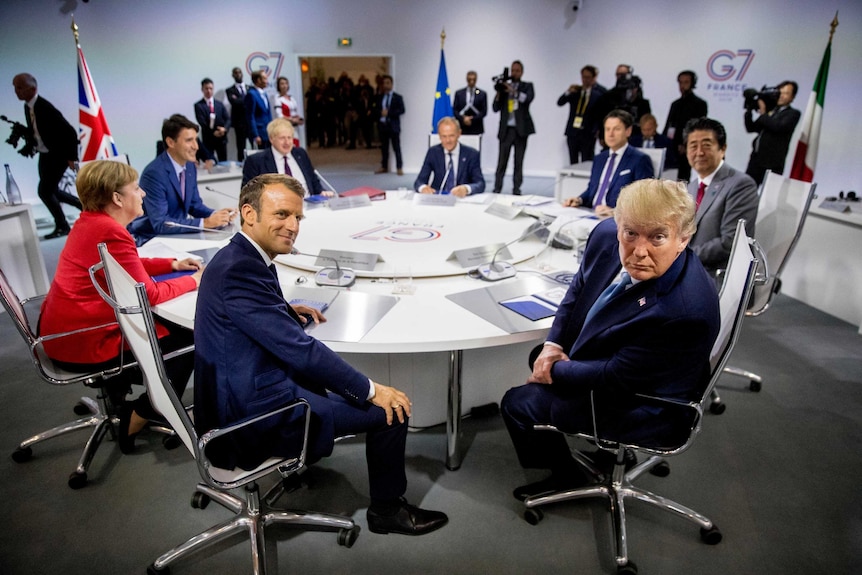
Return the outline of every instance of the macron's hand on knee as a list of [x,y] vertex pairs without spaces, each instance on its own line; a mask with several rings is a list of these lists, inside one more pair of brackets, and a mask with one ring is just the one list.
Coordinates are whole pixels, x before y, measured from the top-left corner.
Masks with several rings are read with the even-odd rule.
[[405,415],[409,417],[412,412],[411,408],[412,404],[405,393],[393,387],[383,385],[376,382],[372,382],[375,387],[375,394],[370,401],[375,405],[384,409],[388,426],[392,424],[395,416],[401,424],[405,421]]

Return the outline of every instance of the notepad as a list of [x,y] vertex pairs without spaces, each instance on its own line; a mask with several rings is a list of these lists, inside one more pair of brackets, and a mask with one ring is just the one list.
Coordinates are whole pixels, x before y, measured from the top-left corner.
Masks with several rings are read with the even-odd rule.
[[535,321],[553,316],[556,312],[556,308],[532,296],[523,296],[498,302],[501,305],[532,321]]
[[292,299],[288,302],[291,306],[302,305],[315,309],[322,313],[327,310],[329,306],[328,302],[314,300],[301,298]]

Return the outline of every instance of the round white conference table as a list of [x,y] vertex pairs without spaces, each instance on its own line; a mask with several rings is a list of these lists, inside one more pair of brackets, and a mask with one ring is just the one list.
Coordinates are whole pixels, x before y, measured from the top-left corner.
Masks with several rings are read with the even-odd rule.
[[[548,279],[554,275],[566,283],[578,265],[571,250],[551,249],[534,235],[518,240],[537,218],[522,213],[509,219],[496,215],[494,202],[508,208],[507,217],[520,208],[510,206],[517,197],[482,194],[450,206],[421,205],[413,192],[394,191],[366,206],[335,210],[324,204],[307,204],[295,248],[306,255],[282,255],[275,259],[285,299],[308,299],[328,303],[325,322],[307,330],[371,378],[401,388],[413,401],[412,427],[426,427],[447,421],[446,466],[453,470],[460,467],[463,455],[459,442],[462,405],[475,406],[498,401],[507,388],[523,383],[528,375],[527,356],[529,349],[544,338],[554,318],[529,320],[497,302],[552,290],[558,293],[568,285]],[[315,286],[316,271],[334,263],[314,257],[323,249],[343,260],[378,261],[367,270],[356,269],[356,283],[350,288]],[[511,242],[497,257],[516,265],[516,276],[492,283],[469,274],[477,265],[462,262],[452,253],[463,249],[462,259],[489,262],[500,247]],[[230,234],[202,234],[162,236],[153,242],[186,253],[225,245]],[[193,329],[196,291],[157,305],[153,312],[166,319]],[[569,209],[550,226],[550,234],[566,222],[583,218],[587,213]],[[463,382],[468,381],[466,402],[462,398]],[[545,206],[524,208],[533,213]],[[446,392],[446,406],[438,400]]]

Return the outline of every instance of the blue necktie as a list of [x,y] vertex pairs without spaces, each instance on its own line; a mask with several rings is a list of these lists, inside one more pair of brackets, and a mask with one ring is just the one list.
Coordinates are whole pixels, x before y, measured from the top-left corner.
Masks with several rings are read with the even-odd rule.
[[593,203],[594,208],[602,204],[605,199],[606,194],[608,190],[609,184],[614,168],[615,159],[617,154],[612,152],[608,161],[606,172],[598,192]]
[[454,186],[455,176],[453,172],[453,168],[452,153],[448,151],[448,162],[446,172],[446,179],[443,184],[442,189],[443,194],[449,194]]
[[627,272],[623,271],[619,282],[612,284],[605,289],[590,309],[587,315],[584,323],[586,324],[609,302],[618,295],[624,292],[632,283],[631,277]]

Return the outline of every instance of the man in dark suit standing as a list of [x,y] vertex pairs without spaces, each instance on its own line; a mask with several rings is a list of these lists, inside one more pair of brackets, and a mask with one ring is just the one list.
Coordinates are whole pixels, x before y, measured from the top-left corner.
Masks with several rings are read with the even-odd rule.
[[[672,422],[673,411],[657,405],[648,405],[636,398],[638,393],[682,401],[698,400],[708,380],[710,352],[719,330],[719,303],[714,283],[687,245],[695,229],[693,201],[682,183],[650,179],[636,182],[621,192],[614,218],[601,222],[590,235],[579,270],[559,307],[551,329],[525,385],[508,390],[502,401],[501,411],[522,467],[552,470],[549,478],[515,489],[514,496],[519,499],[553,490],[579,486],[587,482],[561,433],[534,430],[535,424],[550,424],[566,432],[592,431],[591,392],[602,409],[595,424],[604,434],[634,441],[659,436]],[[620,281],[614,283],[622,267]]]
[[599,98],[606,90],[597,83],[598,69],[591,65],[586,65],[581,70],[581,85],[571,85],[568,89],[557,101],[557,106],[562,106],[568,103],[570,107],[566,127],[564,133],[567,139],[570,164],[593,159],[597,136],[600,125],[595,122],[592,110]]
[[459,143],[461,131],[458,122],[452,117],[445,117],[438,120],[437,131],[441,143],[429,148],[419,174],[414,184],[414,188],[417,192],[432,194],[450,194],[460,197],[484,192],[485,182],[481,171],[479,151]]
[[460,125],[461,133],[472,135],[480,135],[484,133],[484,118],[487,114],[487,93],[476,86],[477,76],[476,71],[469,71],[466,76],[467,86],[455,92],[453,107],[454,115]]
[[257,175],[269,173],[277,173],[291,176],[298,180],[306,191],[306,195],[313,195],[334,196],[333,192],[324,190],[307,153],[302,149],[294,145],[294,125],[287,117],[273,119],[267,127],[268,136],[271,143],[271,148],[251,155],[243,165],[242,187]]
[[201,228],[219,228],[230,223],[236,215],[235,210],[222,209],[215,211],[204,204],[198,191],[196,175],[196,155],[198,150],[197,125],[180,114],[174,114],[163,122],[162,137],[165,148],[143,171],[140,178],[140,186],[146,194],[144,198],[144,215],[134,220],[128,227],[139,245],[160,234],[188,233]]
[[[688,162],[683,137],[683,132],[688,121],[695,118],[707,117],[708,113],[708,107],[707,102],[695,95],[692,90],[696,87],[697,77],[694,71],[684,70],[678,74],[677,80],[681,96],[671,104],[663,134],[672,141],[677,161],[678,172],[677,179],[683,181],[689,181],[691,174],[691,167]],[[666,161],[666,167],[673,168]]]
[[[302,329],[305,323],[326,321],[315,308],[290,305],[284,300],[273,258],[292,251],[303,215],[303,189],[295,179],[275,173],[257,177],[241,189],[240,202],[242,229],[210,262],[201,280],[195,319],[195,424],[199,434],[273,410],[297,398],[304,398],[312,408],[307,457],[310,464],[331,453],[335,437],[366,432],[366,453],[371,502],[367,512],[368,528],[375,533],[426,534],[447,524],[446,514],[421,509],[408,503],[403,496],[406,490],[405,448],[411,404],[409,398],[400,390],[372,381]],[[268,418],[246,431],[227,435],[230,439],[212,447],[210,456],[220,467],[252,469],[269,457],[292,455],[302,432],[288,421]],[[301,318],[299,314],[308,314],[312,319]]]
[[393,91],[393,78],[389,75],[383,75],[381,85],[382,93],[377,96],[377,114],[379,119],[378,126],[381,145],[381,167],[376,170],[376,174],[389,172],[389,151],[390,141],[396,158],[397,175],[403,175],[403,163],[400,142],[400,134],[401,130],[400,117],[406,110],[402,96]]
[[511,64],[509,81],[496,83],[495,88],[496,93],[492,107],[494,111],[500,113],[498,136],[500,144],[497,168],[495,178],[494,193],[500,193],[512,148],[515,148],[514,156],[513,195],[520,195],[523,178],[523,162],[527,144],[527,139],[535,130],[529,107],[535,96],[532,82],[522,82],[523,64],[516,60]]
[[747,132],[759,133],[752,144],[752,151],[746,173],[751,176],[758,185],[762,183],[766,170],[782,175],[791,138],[801,115],[800,111],[790,106],[798,90],[797,82],[786,81],[779,84],[779,96],[775,108],[768,110],[763,99],[758,100],[758,118],[754,121],[751,108],[745,110],[745,124]]
[[252,73],[252,81],[254,85],[246,94],[244,98],[244,104],[248,129],[248,138],[257,149],[263,149],[269,146],[266,127],[273,118],[268,95],[265,91],[268,84],[268,74],[261,69]]
[[38,168],[40,180],[38,187],[38,195],[48,209],[54,221],[55,227],[54,231],[45,236],[45,240],[69,235],[70,229],[60,203],[63,202],[81,210],[82,206],[77,197],[59,189],[59,184],[67,168],[75,169],[75,164],[78,159],[78,137],[75,130],[52,104],[37,93],[37,80],[26,72],[13,77],[13,85],[17,98],[24,102],[28,141],[35,143],[35,149],[39,154]]
[[231,125],[234,130],[236,150],[237,150],[237,161],[242,162],[244,159],[244,152],[248,138],[247,131],[247,121],[245,112],[244,99],[245,95],[251,88],[243,83],[243,75],[242,70],[238,67],[234,67],[232,71],[232,76],[235,83],[230,87],[226,89],[226,101],[230,109]]
[[689,161],[697,176],[688,183],[688,191],[696,201],[697,211],[696,219],[697,231],[689,244],[707,270],[713,273],[726,267],[732,246],[738,220],[746,219],[746,232],[749,237],[755,237],[755,224],[759,201],[756,184],[750,176],[735,169],[724,161],[726,150],[726,133],[722,124],[709,118],[698,118],[689,121],[685,128],[683,136]]
[[654,177],[653,165],[649,157],[628,144],[628,139],[631,135],[633,123],[632,115],[622,109],[615,109],[608,114],[604,121],[604,140],[608,148],[602,151],[595,159],[592,165],[591,176],[586,191],[579,196],[564,200],[563,205],[571,207],[592,207],[600,217],[612,215],[622,188],[635,181]]
[[202,99],[195,103],[194,107],[196,120],[200,126],[202,139],[205,148],[216,155],[218,161],[227,161],[227,133],[230,127],[230,119],[223,103],[214,99],[214,88],[213,81],[208,78],[204,78],[201,83]]

